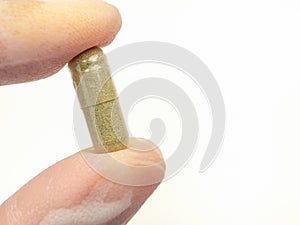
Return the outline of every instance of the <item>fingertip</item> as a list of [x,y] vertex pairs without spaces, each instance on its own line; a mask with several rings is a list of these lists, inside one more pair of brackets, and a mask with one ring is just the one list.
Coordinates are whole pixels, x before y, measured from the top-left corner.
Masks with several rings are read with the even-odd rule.
[[[153,174],[149,173],[143,174],[143,177],[153,177],[158,172],[160,179],[147,185],[134,186],[121,184],[106,178],[106,174],[98,173],[83,156],[82,153],[78,153],[63,160],[52,166],[33,179],[3,204],[0,208],[0,225],[5,223],[23,225],[35,224],[48,225],[71,224],[75,225],[86,224],[106,224],[108,225],[121,224],[130,219],[139,209],[147,199],[155,190],[163,178],[161,175],[161,170],[153,170]],[[121,163],[136,166],[149,166],[163,162],[159,149],[155,148],[149,150],[149,143],[139,139],[136,139],[132,142],[135,147],[143,148],[149,151],[143,152],[128,149],[112,153],[113,157]],[[131,173],[123,173],[116,168],[112,168],[124,176],[135,176]],[[98,164],[104,163],[103,158],[95,158]],[[141,179],[141,176],[131,177],[134,180]],[[136,170],[140,169],[135,167]]]
[[46,1],[39,1],[28,0],[24,1],[5,1],[0,3],[0,10],[2,14],[2,18],[0,22],[1,27],[0,44],[0,85],[33,81],[47,77],[55,73],[59,70],[76,55],[85,50],[94,46],[98,46],[102,47],[111,43],[121,27],[121,17],[119,11],[113,6],[105,2],[97,0],[83,1],[84,0]]

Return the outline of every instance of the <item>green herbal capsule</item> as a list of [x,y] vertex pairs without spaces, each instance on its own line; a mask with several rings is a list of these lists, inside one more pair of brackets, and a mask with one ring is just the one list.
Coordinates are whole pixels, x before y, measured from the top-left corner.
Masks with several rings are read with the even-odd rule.
[[78,98],[86,120],[91,137],[94,146],[101,147],[101,152],[111,152],[127,148],[128,138],[128,134],[119,103],[117,93],[111,76],[109,67],[105,56],[100,48],[94,47],[78,55],[69,62],[69,68],[71,72],[74,86],[77,91]]

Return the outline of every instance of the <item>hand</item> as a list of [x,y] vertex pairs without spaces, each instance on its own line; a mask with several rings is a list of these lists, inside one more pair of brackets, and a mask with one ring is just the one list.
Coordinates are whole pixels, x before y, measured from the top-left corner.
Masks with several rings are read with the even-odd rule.
[[[126,171],[127,176],[135,180],[143,179],[156,180],[155,184],[144,186],[127,186],[112,182],[94,171],[86,162],[80,153],[71,156],[57,163],[40,174],[28,183],[0,206],[0,225],[21,225],[92,225],[109,224],[113,225],[126,224],[156,188],[163,178],[164,168],[162,157],[158,149],[154,147],[152,151],[139,152],[128,149],[108,154],[121,162],[136,166],[147,166],[156,165],[147,173],[131,175],[130,171]],[[111,42],[119,30],[121,25],[120,15],[114,7],[101,1],[91,0],[64,0],[36,1],[32,0],[10,1],[0,1],[0,85],[13,84],[32,81],[47,77],[55,73],[63,67],[68,61],[81,52],[93,46],[103,47]],[[145,149],[149,147],[149,142],[139,139],[132,139],[131,143]],[[95,155],[94,159],[101,165],[101,155]],[[116,173],[120,172],[117,167],[108,169]]]

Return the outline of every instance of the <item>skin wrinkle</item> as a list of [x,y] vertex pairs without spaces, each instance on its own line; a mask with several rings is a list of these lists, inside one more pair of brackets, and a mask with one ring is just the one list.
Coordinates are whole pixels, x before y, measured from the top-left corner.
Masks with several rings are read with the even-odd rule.
[[17,198],[13,201],[10,201],[12,202],[5,207],[7,207],[6,210],[9,214],[7,218],[8,218],[8,221],[7,221],[9,225],[12,224],[12,225],[17,223],[18,219],[22,217],[22,212],[18,209]]

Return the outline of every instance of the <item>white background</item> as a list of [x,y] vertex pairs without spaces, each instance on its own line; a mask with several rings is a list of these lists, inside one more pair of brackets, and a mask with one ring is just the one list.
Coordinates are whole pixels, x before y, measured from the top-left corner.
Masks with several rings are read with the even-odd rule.
[[[203,174],[198,173],[199,165],[209,139],[211,127],[209,109],[202,94],[191,88],[191,95],[199,111],[200,139],[198,150],[190,162],[178,175],[162,184],[129,224],[131,225],[150,224],[163,225],[167,224],[190,225],[296,225],[300,224],[299,206],[300,200],[300,150],[300,108],[299,104],[300,60],[300,2],[296,0],[254,0],[250,1],[240,0],[188,0],[184,1],[168,0],[126,0],[111,0],[119,9],[123,18],[123,27],[113,44],[104,50],[107,51],[128,43],[148,40],[165,41],[179,45],[193,52],[207,64],[217,80],[223,92],[227,113],[227,129],[222,151],[213,166]],[[1,142],[0,175],[1,179],[0,202],[2,202],[35,175],[57,161],[79,150],[73,134],[73,114],[74,92],[68,71],[64,69],[53,77],[33,83],[0,87],[0,132]],[[142,130],[134,120],[143,121],[143,117],[135,113],[129,127],[137,135],[147,137],[148,130]],[[171,150],[166,146],[161,149],[166,157]],[[121,88],[124,77],[116,80],[116,86]],[[169,107],[161,107],[162,115]],[[150,101],[142,107],[152,107]]]

